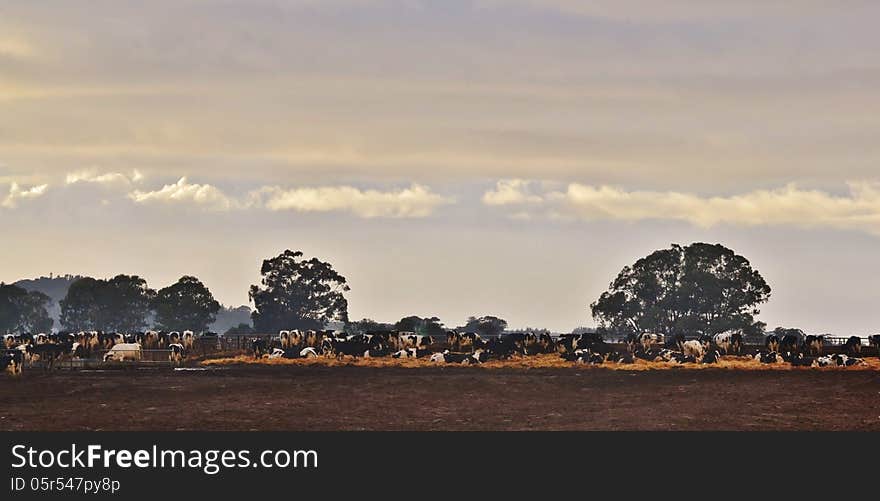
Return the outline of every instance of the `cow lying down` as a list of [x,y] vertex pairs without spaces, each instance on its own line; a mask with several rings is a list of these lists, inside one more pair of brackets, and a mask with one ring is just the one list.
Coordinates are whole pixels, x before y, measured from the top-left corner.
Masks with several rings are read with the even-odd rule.
[[489,359],[489,354],[486,350],[478,349],[472,353],[456,353],[446,350],[441,353],[435,353],[431,355],[430,360],[431,362],[440,363],[461,364],[466,365],[483,363]]
[[264,356],[265,358],[272,359],[284,358],[285,359],[312,358],[318,358],[318,353],[316,349],[312,347],[307,347],[302,349],[296,348],[286,349],[278,348],[274,348],[271,353]]

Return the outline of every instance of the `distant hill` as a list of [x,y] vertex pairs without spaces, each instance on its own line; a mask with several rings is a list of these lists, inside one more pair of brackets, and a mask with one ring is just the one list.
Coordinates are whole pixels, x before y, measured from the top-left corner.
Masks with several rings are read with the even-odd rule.
[[60,326],[59,320],[60,314],[60,301],[66,297],[70,285],[77,280],[84,277],[77,275],[61,275],[57,276],[51,275],[48,277],[42,277],[35,279],[20,280],[14,284],[28,291],[38,291],[50,297],[52,301],[47,309],[50,317],[54,319],[56,329]]

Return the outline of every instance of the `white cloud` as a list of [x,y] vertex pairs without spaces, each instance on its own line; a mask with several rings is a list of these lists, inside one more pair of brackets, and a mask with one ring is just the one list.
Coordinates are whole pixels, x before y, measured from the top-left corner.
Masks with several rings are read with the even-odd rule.
[[265,205],[267,209],[275,211],[288,210],[307,212],[347,211],[364,218],[382,217],[401,218],[416,218],[429,216],[439,206],[452,203],[452,199],[434,193],[425,186],[413,184],[409,188],[393,191],[363,190],[348,186],[339,186],[289,189],[273,188],[265,188],[262,192],[268,195]]
[[531,181],[520,179],[498,180],[494,190],[487,191],[482,198],[484,204],[493,206],[530,203],[534,204],[543,202],[543,197],[533,194],[531,190],[534,183]]
[[[793,184],[770,190],[756,190],[732,196],[701,196],[696,194],[671,191],[630,191],[610,186],[594,186],[576,183],[569,184],[564,191],[546,191],[533,197],[539,197],[548,208],[540,213],[545,216],[555,218],[573,218],[587,220],[620,220],[624,221],[663,220],[684,221],[700,227],[710,227],[723,224],[746,226],[763,226],[784,225],[800,227],[823,227],[861,230],[880,234],[880,182],[849,182],[849,193],[840,196],[817,190],[802,189]],[[517,218],[523,218],[522,202],[511,196],[507,202],[493,205],[515,205]]]
[[134,190],[128,195],[130,199],[139,204],[187,204],[201,207],[208,210],[225,211],[240,206],[237,201],[227,196],[224,192],[212,185],[190,183],[186,177],[181,177],[176,183],[166,185],[161,189],[153,191]]
[[12,182],[7,195],[0,203],[0,207],[9,209],[13,209],[17,207],[19,201],[24,200],[37,198],[44,195],[48,189],[48,185],[46,184],[38,185],[27,188],[23,188],[16,182]]
[[191,183],[183,176],[176,183],[167,185],[155,191],[134,190],[127,196],[137,204],[186,204],[210,210],[223,211],[259,208],[272,211],[323,212],[348,212],[363,218],[385,217],[394,218],[416,218],[429,216],[439,206],[452,203],[453,199],[433,193],[428,187],[414,184],[407,188],[392,191],[364,190],[349,186],[331,186],[296,188],[289,189],[276,186],[267,186],[238,197],[228,195],[214,185]]
[[70,185],[80,183],[90,183],[108,186],[129,186],[142,180],[143,176],[139,171],[135,169],[130,176],[128,175],[116,172],[100,173],[95,169],[87,169],[69,173],[66,175],[66,184]]

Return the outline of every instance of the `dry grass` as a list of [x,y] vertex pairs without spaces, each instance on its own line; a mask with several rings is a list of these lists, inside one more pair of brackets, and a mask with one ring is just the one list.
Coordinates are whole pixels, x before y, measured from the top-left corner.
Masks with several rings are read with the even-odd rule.
[[540,355],[528,357],[517,357],[502,361],[491,361],[477,365],[465,365],[433,363],[427,359],[361,358],[345,357],[341,359],[323,357],[298,359],[255,359],[247,354],[232,357],[216,358],[202,361],[199,365],[208,366],[254,365],[271,365],[276,366],[287,365],[336,367],[340,366],[357,367],[397,367],[404,368],[445,367],[467,369],[513,369],[580,368],[633,371],[668,370],[698,370],[713,369],[767,371],[781,370],[786,371],[856,371],[863,370],[873,371],[880,370],[880,357],[865,358],[866,364],[848,367],[826,367],[822,368],[794,367],[789,364],[763,364],[749,357],[726,356],[717,364],[706,365],[698,364],[679,364],[663,362],[650,362],[638,359],[632,364],[622,364],[608,363],[598,366],[585,365],[568,362],[555,355]]

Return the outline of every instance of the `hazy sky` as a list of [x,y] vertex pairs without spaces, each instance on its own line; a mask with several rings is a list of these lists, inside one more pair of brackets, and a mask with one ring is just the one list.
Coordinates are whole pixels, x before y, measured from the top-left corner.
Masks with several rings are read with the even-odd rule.
[[760,318],[770,323],[844,335],[880,332],[880,58],[880,4],[871,1],[573,0],[281,0],[0,1],[0,280],[8,281],[55,272],[104,276],[136,272],[158,289],[185,274],[198,275],[226,305],[244,304],[262,260],[290,247],[329,261],[350,280],[350,315],[392,321],[408,314],[436,315],[453,327],[470,315],[493,314],[508,319],[512,327],[538,326],[563,331],[592,323],[587,308],[625,264],[671,243],[721,242],[747,257],[774,288]]

